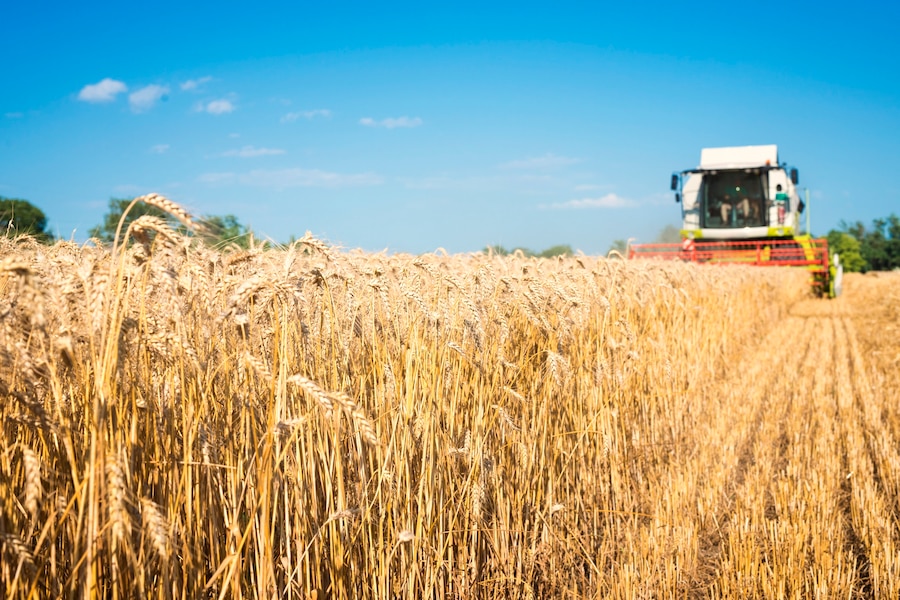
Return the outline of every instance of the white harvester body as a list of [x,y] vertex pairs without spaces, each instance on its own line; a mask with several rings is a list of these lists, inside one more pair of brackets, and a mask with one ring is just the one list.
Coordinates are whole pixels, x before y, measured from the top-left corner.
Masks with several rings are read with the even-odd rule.
[[699,167],[673,175],[673,189],[681,191],[678,197],[682,202],[683,212],[682,237],[686,239],[707,240],[743,240],[773,238],[789,238],[799,234],[800,216],[803,206],[797,190],[797,169],[789,169],[779,161],[777,145],[703,148]]

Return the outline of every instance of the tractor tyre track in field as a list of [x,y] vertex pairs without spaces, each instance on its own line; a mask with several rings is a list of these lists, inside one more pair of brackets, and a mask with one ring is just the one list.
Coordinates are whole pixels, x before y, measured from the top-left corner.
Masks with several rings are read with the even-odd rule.
[[[803,337],[811,326],[805,320],[790,318],[790,326],[774,330],[755,348],[751,346],[739,359],[731,363],[714,385],[703,390],[694,398],[700,418],[688,448],[693,447],[672,468],[670,476],[674,481],[671,489],[693,490],[682,496],[681,507],[664,503],[653,522],[655,527],[666,527],[673,531],[672,538],[684,544],[675,552],[683,572],[678,593],[706,595],[722,567],[723,547],[727,542],[736,500],[742,495],[747,475],[761,463],[776,464],[782,462],[787,440],[783,424],[793,404],[792,400],[783,403],[785,382],[771,376],[774,364],[789,372],[797,371],[808,361],[809,345],[797,353],[791,338]],[[698,444],[720,447],[719,456],[695,449]],[[771,436],[773,425],[776,443],[760,442],[760,434]],[[693,530],[695,535],[687,541],[680,537],[677,532]],[[762,361],[759,347],[770,348]]]
[[[718,396],[745,403],[753,408],[732,407],[735,417],[728,421],[709,416],[709,426],[727,428],[708,438],[707,443],[734,441],[737,445],[736,460],[684,470],[688,473],[706,473],[704,480],[693,482],[698,501],[712,493],[703,487],[719,485],[720,501],[714,508],[713,527],[704,527],[697,537],[698,559],[688,592],[697,597],[803,597],[849,591],[851,597],[868,598],[895,591],[883,576],[876,576],[873,555],[878,552],[876,531],[886,533],[874,523],[889,523],[890,537],[898,538],[896,496],[878,468],[897,459],[892,437],[876,445],[876,435],[885,435],[880,411],[876,410],[852,323],[837,304],[822,301],[803,304],[754,347],[709,390],[707,401]],[[842,523],[840,539],[816,541],[816,532],[830,523]],[[803,580],[785,581],[779,574],[796,571],[809,573]],[[839,460],[825,466],[824,451],[839,452]],[[740,399],[729,396],[730,390],[744,388]],[[735,572],[739,565],[748,572]]]
[[[855,494],[853,476],[856,461],[851,458],[854,453],[861,450],[857,445],[860,441],[857,430],[861,416],[854,402],[855,388],[851,373],[846,326],[842,320],[834,319],[836,356],[833,364],[834,384],[835,416],[840,431],[841,453],[841,468],[846,474],[841,482],[839,504],[845,523],[845,548],[855,559],[859,575],[858,593],[864,597],[873,597],[871,566],[867,545],[854,524],[854,498]],[[866,447],[865,454],[869,453]]]
[[887,549],[900,542],[897,520],[898,511],[897,496],[888,481],[896,470],[899,459],[895,442],[879,411],[866,373],[867,369],[858,351],[859,345],[852,322],[842,317],[838,334],[841,340],[837,345],[845,354],[845,358],[837,363],[836,378],[840,385],[836,386],[839,409],[843,409],[842,427],[843,455],[846,461],[845,495],[841,499],[845,503],[848,527],[855,538],[855,551],[860,563],[861,595],[867,597],[898,597],[900,586],[898,582],[898,558]]
[[[858,348],[858,342],[853,324],[844,317],[841,322],[849,341],[848,345],[850,374],[854,394],[853,398],[860,425],[863,428],[867,453],[873,469],[872,477],[879,491],[891,505],[891,512],[895,515],[900,515],[900,500],[890,482],[891,474],[889,469],[884,474],[882,465],[894,465],[895,469],[900,465],[900,455],[897,451],[898,441],[895,437],[888,435],[889,427],[877,406]],[[895,518],[893,532],[900,538],[900,522]]]
[[[891,549],[900,546],[900,458],[896,423],[879,394],[884,377],[869,365],[860,347],[879,348],[876,330],[870,328],[864,345],[858,337],[855,317],[860,305],[843,301],[804,301],[797,304],[775,330],[747,350],[740,361],[708,389],[707,412],[716,413],[715,397],[724,397],[753,406],[731,406],[732,419],[708,418],[708,426],[742,431],[739,439],[732,430],[712,433],[704,439],[727,450],[726,440],[738,440],[737,462],[705,465],[707,476],[693,483],[698,505],[711,494],[709,487],[719,485],[721,502],[714,507],[714,528],[703,528],[697,538],[699,559],[686,592],[693,597],[748,597],[771,598],[839,597],[862,598],[897,597],[900,590],[900,560]],[[731,389],[744,389],[741,399],[729,395]]]
[[[716,510],[717,514],[716,521],[722,526],[715,531],[708,531],[700,538],[701,554],[707,563],[701,567],[703,589],[708,588],[721,566],[723,547],[727,542],[728,532],[734,519],[736,500],[741,495],[750,469],[758,466],[768,457],[760,454],[767,449],[760,447],[760,435],[765,435],[764,426],[773,422],[782,423],[792,405],[791,400],[779,406],[780,393],[778,381],[768,376],[772,371],[772,364],[786,365],[791,369],[800,368],[806,359],[808,347],[801,353],[790,354],[791,345],[779,337],[770,336],[760,344],[764,347],[777,348],[776,352],[770,354],[765,361],[757,360],[757,351],[745,354],[743,360],[735,366],[721,384],[726,389],[742,389],[741,381],[752,381],[752,386],[742,398],[755,407],[755,415],[750,427],[745,430],[737,463],[728,475],[723,492],[723,498]],[[784,447],[780,440],[786,437],[782,430],[778,437],[779,442],[775,448],[777,462],[783,460]],[[790,333],[792,328],[788,327],[781,333]],[[801,327],[805,324],[798,322],[791,325]],[[779,413],[778,419],[773,419],[773,412]]]
[[[791,477],[808,471],[808,456],[796,453],[798,436],[807,435],[812,439],[827,434],[827,428],[816,421],[820,411],[811,405],[808,390],[797,390],[797,380],[807,381],[812,389],[824,387],[826,383],[821,376],[820,338],[824,333],[822,324],[815,320],[789,317],[781,324],[788,337],[784,352],[776,352],[769,340],[763,340],[753,351],[746,354],[744,363],[738,366],[737,373],[747,373],[749,362],[762,365],[762,382],[756,383],[768,390],[768,405],[761,407],[764,414],[755,443],[756,463],[744,479],[742,488],[736,491],[729,515],[729,526],[721,543],[723,551],[717,558],[715,581],[707,589],[708,595],[725,597],[765,595],[782,596],[791,589],[778,580],[778,565],[801,562],[800,549],[784,546],[768,540],[785,511],[784,482]],[[755,567],[745,573],[740,570],[748,565]],[[739,385],[739,379],[723,385]]]

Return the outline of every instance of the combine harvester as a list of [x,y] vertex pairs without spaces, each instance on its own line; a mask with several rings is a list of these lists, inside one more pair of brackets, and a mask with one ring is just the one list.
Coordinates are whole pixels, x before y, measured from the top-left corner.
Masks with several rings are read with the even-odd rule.
[[676,193],[675,200],[682,203],[683,224],[681,244],[638,244],[629,246],[628,257],[670,259],[711,264],[737,264],[778,267],[796,267],[808,270],[814,291],[821,296],[836,297],[841,293],[842,270],[837,253],[830,257],[826,239],[814,239],[808,233],[800,234],[800,214],[805,207],[797,192],[798,170],[778,161],[777,145],[702,149],[700,167],[672,174],[671,187]]

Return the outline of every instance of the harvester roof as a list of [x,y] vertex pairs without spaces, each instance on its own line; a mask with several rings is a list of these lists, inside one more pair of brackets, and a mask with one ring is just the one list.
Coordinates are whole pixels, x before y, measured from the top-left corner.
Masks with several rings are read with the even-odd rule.
[[716,148],[702,148],[699,169],[703,170],[716,169],[730,169],[764,167],[778,167],[778,154],[776,145],[761,145],[757,146],[726,147]]

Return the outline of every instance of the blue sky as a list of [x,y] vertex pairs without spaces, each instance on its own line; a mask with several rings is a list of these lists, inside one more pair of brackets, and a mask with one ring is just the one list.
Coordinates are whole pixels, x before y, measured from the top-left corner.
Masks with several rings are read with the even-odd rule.
[[109,199],[158,191],[198,214],[234,214],[261,236],[281,241],[308,231],[345,247],[407,252],[479,250],[489,243],[540,249],[563,243],[589,254],[605,253],[616,237],[651,241],[663,227],[680,223],[680,211],[667,187],[670,173],[697,165],[701,147],[778,143],[781,158],[800,169],[801,186],[810,188],[813,230],[820,235],[843,220],[866,222],[900,211],[900,184],[895,176],[900,155],[900,3],[876,2],[848,4],[759,2],[752,5],[649,3],[448,3],[430,7],[422,3],[57,3],[5,3],[0,10],[0,86],[0,196],[25,198],[44,210],[55,233],[80,240],[103,218]]

